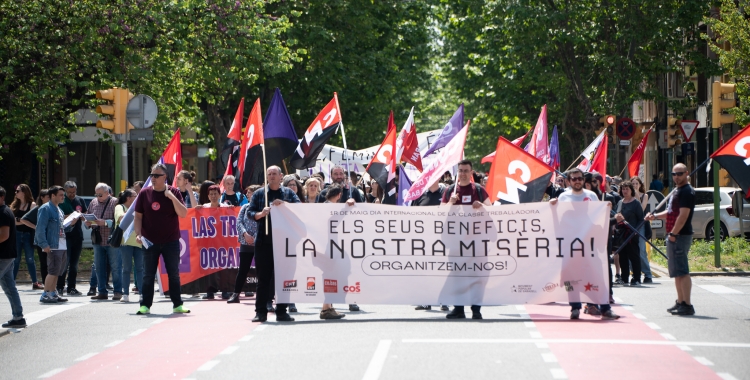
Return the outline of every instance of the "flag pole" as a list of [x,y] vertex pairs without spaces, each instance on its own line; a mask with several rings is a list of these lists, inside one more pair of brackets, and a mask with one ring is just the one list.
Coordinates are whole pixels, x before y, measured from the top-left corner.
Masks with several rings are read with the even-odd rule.
[[[340,120],[343,144],[344,152],[346,160],[347,174],[346,172],[347,183],[351,185],[350,188],[350,192],[349,196],[352,197],[352,191],[351,187],[354,185],[351,180],[351,177],[348,171],[350,166],[349,161],[349,157],[345,154],[348,150],[345,135],[345,129],[343,123],[343,118],[339,114]],[[334,92],[334,98],[336,102],[336,106],[339,112],[341,112],[341,109],[339,105],[337,94],[338,93]]]
[[571,169],[576,162],[578,162],[579,158],[583,156],[579,155],[578,155],[571,165],[565,170],[566,172]]
[[[266,154],[265,147],[265,143],[261,144],[260,143],[261,147],[263,156],[264,168],[264,193],[265,207],[268,207],[268,190],[267,171]],[[265,232],[267,236],[268,234],[268,218],[265,218]]]

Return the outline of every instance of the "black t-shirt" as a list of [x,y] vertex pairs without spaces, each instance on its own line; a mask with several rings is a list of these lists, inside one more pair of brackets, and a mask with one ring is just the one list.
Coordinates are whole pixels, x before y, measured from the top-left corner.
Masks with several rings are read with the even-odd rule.
[[0,208],[0,227],[9,227],[9,238],[0,244],[0,259],[15,259],[17,254],[16,251],[16,237],[15,218],[11,209],[6,205],[2,205]]
[[221,199],[221,203],[230,204],[233,206],[240,206],[244,199],[244,195],[240,193],[235,193],[229,196],[226,192],[222,195]]
[[[360,192],[355,188],[350,188],[342,187],[342,194],[338,202],[339,203],[344,203],[350,198],[354,199],[355,203],[364,203],[364,200]],[[326,203],[326,195],[329,189],[325,188],[317,197],[316,203]]]
[[155,244],[163,244],[180,240],[179,217],[175,211],[173,203],[165,194],[166,190],[172,192],[179,201],[182,202],[182,196],[177,188],[169,186],[163,191],[157,191],[150,187],[142,189],[137,198],[136,202],[135,211],[142,214],[142,222],[141,235],[150,241]]
[[426,191],[417,199],[412,202],[410,206],[433,206],[440,205],[442,200],[444,191],[445,191],[446,187],[441,184],[439,188],[434,192]]
[[[18,218],[19,220],[31,209],[30,204],[27,204],[25,209],[20,209],[13,212],[15,218]],[[34,230],[27,226],[23,225],[17,225],[16,227],[16,231],[19,232],[32,233],[35,231]]]
[[689,208],[690,210],[688,217],[678,235],[693,235],[692,223],[692,219],[694,211],[696,199],[695,192],[692,186],[688,184],[684,185],[684,186],[677,188],[676,192],[670,199],[667,209],[668,209],[667,224],[667,232],[670,232],[680,212],[680,208]]

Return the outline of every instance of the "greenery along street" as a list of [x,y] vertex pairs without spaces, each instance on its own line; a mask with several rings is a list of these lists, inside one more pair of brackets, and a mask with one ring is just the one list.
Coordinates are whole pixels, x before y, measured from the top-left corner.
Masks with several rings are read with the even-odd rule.
[[[689,265],[691,272],[707,272],[724,271],[735,272],[739,271],[750,272],[750,244],[744,238],[734,237],[722,241],[721,248],[721,260],[722,268],[715,268],[714,242],[702,239],[694,239],[688,255]],[[668,261],[652,248],[651,253],[651,261],[666,268]],[[652,242],[666,254],[666,248],[663,240],[655,240]]]
[[[656,77],[686,70],[706,76],[727,72],[738,80],[739,109],[734,109],[742,126],[747,120],[749,69],[743,62],[750,60],[750,23],[738,9],[749,9],[750,0],[721,2],[721,21],[711,18],[711,3],[704,0],[670,0],[651,2],[628,0],[601,1],[431,0],[393,1],[349,0],[306,1],[298,0],[193,0],[171,1],[24,0],[0,3],[0,146],[0,159],[7,159],[12,143],[23,142],[40,155],[68,140],[75,110],[95,107],[94,90],[116,86],[152,96],[159,106],[154,153],[161,152],[175,127],[196,131],[198,143],[221,148],[240,99],[260,97],[265,111],[275,87],[280,87],[298,133],[302,132],[335,91],[339,97],[350,148],[360,149],[380,143],[385,132],[389,110],[393,110],[398,125],[404,121],[412,105],[416,105],[418,131],[441,128],[460,103],[465,103],[467,118],[473,118],[466,154],[473,161],[493,150],[496,136],[519,137],[534,124],[544,103],[549,106],[549,123],[560,126],[562,161],[568,163],[593,139],[597,115],[630,113],[634,100],[668,100],[656,85]],[[688,97],[668,104],[678,114],[696,100],[688,90]],[[721,39],[703,34],[702,21],[721,33]],[[726,40],[733,44],[731,53],[713,45]],[[707,43],[718,55],[718,59],[706,58]],[[690,91],[691,82],[682,83]]]

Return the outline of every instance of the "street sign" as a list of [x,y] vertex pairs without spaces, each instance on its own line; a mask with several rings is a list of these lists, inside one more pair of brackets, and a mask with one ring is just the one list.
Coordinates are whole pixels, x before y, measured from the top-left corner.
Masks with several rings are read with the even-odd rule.
[[130,141],[153,141],[154,137],[154,129],[135,129],[130,131],[128,135]]
[[668,142],[668,131],[666,130],[658,130],[657,137],[658,135],[658,143],[659,147],[663,149],[667,149],[669,147]]
[[661,212],[665,210],[667,205],[666,204],[659,208],[653,211],[660,202],[664,200],[665,196],[662,193],[655,190],[649,190],[646,194],[648,195],[648,199],[647,206],[643,212],[647,213],[651,212],[655,214]]
[[619,145],[623,146],[627,146],[631,145],[631,141],[629,140],[620,140],[619,143]]
[[158,115],[158,110],[155,101],[147,95],[139,94],[129,101],[127,107],[126,116],[129,122],[133,125],[135,129],[144,129],[152,127]]
[[635,122],[631,119],[627,118],[622,118],[617,121],[616,132],[617,136],[622,140],[628,140],[635,136],[636,130],[636,126]]
[[682,120],[680,125],[685,143],[690,141],[698,126],[700,124],[699,121],[693,120]]

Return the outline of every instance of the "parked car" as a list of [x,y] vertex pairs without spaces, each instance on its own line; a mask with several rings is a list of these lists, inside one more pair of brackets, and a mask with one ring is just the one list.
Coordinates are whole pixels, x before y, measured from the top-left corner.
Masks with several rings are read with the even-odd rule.
[[[694,234],[694,238],[699,238],[714,239],[714,208],[713,201],[714,187],[702,187],[700,188],[695,188],[696,198],[696,204],[693,215],[692,224]],[[720,218],[721,238],[732,237],[741,235],[740,224],[740,219],[736,216],[732,206],[732,197],[735,192],[742,191],[738,188],[720,187]],[[653,237],[663,239],[666,235],[666,220],[662,220],[652,222]],[[750,232],[750,204],[744,199],[744,204],[749,206],[744,208],[743,228],[744,232]]]

